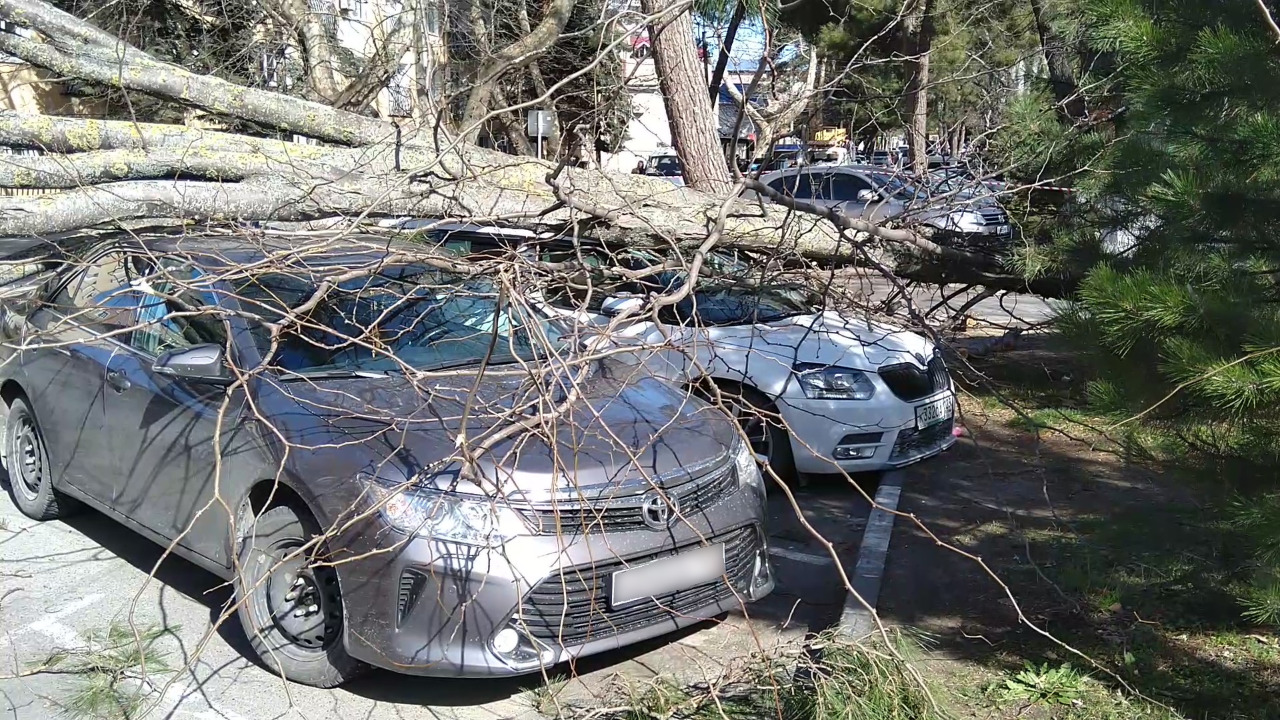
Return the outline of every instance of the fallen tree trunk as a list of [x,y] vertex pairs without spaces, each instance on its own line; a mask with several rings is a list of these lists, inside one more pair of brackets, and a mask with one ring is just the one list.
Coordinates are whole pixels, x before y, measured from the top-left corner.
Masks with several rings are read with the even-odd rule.
[[152,96],[211,114],[326,141],[320,146],[242,134],[144,122],[95,120],[0,112],[0,145],[40,149],[43,155],[0,158],[0,187],[57,189],[46,196],[0,199],[0,236],[44,236],[127,220],[158,217],[204,221],[294,221],[333,217],[420,216],[588,231],[600,237],[663,244],[702,245],[712,236],[716,244],[845,261],[882,262],[884,248],[901,248],[947,266],[948,280],[1008,288],[1026,281],[1000,273],[990,259],[939,246],[909,228],[875,225],[776,196],[756,180],[743,179],[732,193],[749,188],[780,203],[770,205],[676,187],[662,179],[561,166],[534,158],[513,156],[445,138],[431,128],[400,134],[390,122],[204,75],[159,60],[40,0],[0,0],[0,18],[38,32],[34,38],[0,31],[0,50],[60,75]]

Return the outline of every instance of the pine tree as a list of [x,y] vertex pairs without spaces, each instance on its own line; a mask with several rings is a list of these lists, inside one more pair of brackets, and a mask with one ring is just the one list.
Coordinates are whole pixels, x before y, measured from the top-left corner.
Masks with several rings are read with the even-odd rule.
[[[1187,442],[1182,449],[1201,458],[1232,459],[1234,488],[1254,492],[1275,490],[1275,462],[1280,456],[1280,41],[1255,2],[1222,3],[1211,0],[1085,0],[1085,32],[1098,58],[1115,70],[1104,77],[1097,66],[1081,86],[1094,88],[1089,104],[1092,120],[1073,123],[1054,113],[1047,92],[1041,105],[1020,107],[1021,124],[1004,139],[1012,154],[1045,165],[1045,147],[1055,147],[1049,163],[1059,171],[1077,167],[1077,202],[1052,242],[1036,249],[1040,268],[1068,264],[1087,269],[1065,329],[1093,359],[1099,375],[1090,388],[1098,406],[1161,426]],[[1249,619],[1280,623],[1280,557],[1273,537],[1259,554],[1259,581],[1254,595],[1246,600]],[[1280,501],[1255,498],[1240,523],[1251,529],[1280,527]],[[1099,235],[1115,227],[1132,230],[1135,243],[1130,248],[1103,248]]]

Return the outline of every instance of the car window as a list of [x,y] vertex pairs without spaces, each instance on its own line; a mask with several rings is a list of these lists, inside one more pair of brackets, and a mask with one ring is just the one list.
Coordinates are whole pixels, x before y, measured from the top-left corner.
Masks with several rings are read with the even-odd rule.
[[226,345],[226,330],[222,317],[211,311],[200,312],[201,308],[209,311],[216,303],[212,293],[203,287],[204,273],[190,264],[176,260],[161,260],[159,271],[144,278],[140,288],[133,291],[138,309],[138,326],[131,335],[130,345],[141,352],[151,355],[158,355],[166,351],[203,344]]
[[855,201],[860,191],[872,189],[870,183],[859,176],[843,173],[837,173],[830,178],[829,189],[829,199],[843,202],[848,201]]
[[110,333],[111,337],[122,342],[129,342],[130,329],[136,324],[136,314],[139,298],[132,290],[131,283],[146,273],[151,263],[147,258],[118,250],[112,250],[88,262],[83,269],[74,272],[50,303],[52,311],[62,316],[62,323],[79,326],[98,333]]
[[769,183],[770,188],[786,196],[798,199],[812,199],[813,195],[810,173],[797,173],[779,178]]

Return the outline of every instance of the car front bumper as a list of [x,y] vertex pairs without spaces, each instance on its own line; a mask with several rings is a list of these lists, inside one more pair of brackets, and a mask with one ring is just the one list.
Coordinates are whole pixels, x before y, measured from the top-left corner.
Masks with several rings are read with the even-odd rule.
[[[685,519],[660,532],[648,529],[518,537],[495,549],[450,545],[422,538],[409,539],[384,529],[350,545],[357,559],[338,565],[346,613],[345,644],[352,656],[376,666],[413,675],[472,677],[516,675],[539,671],[564,661],[630,645],[736,609],[771,592],[774,584],[763,530],[764,498],[758,486],[743,486],[702,511],[682,513]],[[714,542],[725,542],[726,576],[717,581],[614,609],[609,604],[610,577],[617,570]],[[516,650],[505,654],[495,651],[495,636],[510,627],[520,639]]]
[[[779,398],[777,405],[789,432],[796,470],[803,473],[869,472],[901,467],[938,454],[955,444],[954,416],[922,430],[916,430],[916,408],[944,397],[953,391],[945,390],[913,402],[902,401],[887,391],[878,392],[870,401],[816,400],[805,398]],[[865,448],[872,455],[853,459],[837,459],[834,454],[838,446]]]

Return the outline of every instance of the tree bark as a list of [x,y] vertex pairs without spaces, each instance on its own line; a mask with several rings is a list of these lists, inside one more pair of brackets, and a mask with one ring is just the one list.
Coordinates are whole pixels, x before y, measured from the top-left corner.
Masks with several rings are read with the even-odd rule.
[[308,86],[314,96],[325,102],[332,102],[337,98],[348,81],[339,72],[335,53],[323,22],[318,13],[312,11],[307,0],[281,0],[277,6],[282,17],[296,34],[300,42],[305,65]]
[[[730,188],[729,172],[722,153],[716,118],[701,91],[706,82],[694,39],[691,14],[687,7],[668,17],[664,24],[651,26],[652,52],[660,88],[662,92],[673,144],[680,161],[686,186],[705,192],[724,193]],[[678,0],[641,0],[642,13],[651,16],[670,11]]]
[[904,23],[904,36],[906,47],[908,77],[905,91],[908,119],[908,144],[912,157],[912,170],[918,176],[923,176],[928,170],[928,92],[930,55],[934,32],[931,0],[910,0]]
[[724,77],[739,27],[745,16],[746,10],[745,0],[738,0],[733,13],[727,26],[725,36],[719,51],[716,64],[713,70],[709,84],[710,97],[714,109],[716,103],[716,99]]
[[1029,0],[1049,74],[1051,87],[1056,101],[1059,117],[1069,123],[1074,123],[1087,117],[1087,108],[1079,88],[1066,42],[1053,26],[1054,18],[1053,10],[1048,3],[1052,0]]

